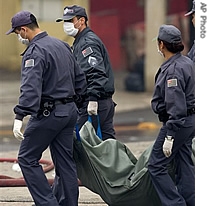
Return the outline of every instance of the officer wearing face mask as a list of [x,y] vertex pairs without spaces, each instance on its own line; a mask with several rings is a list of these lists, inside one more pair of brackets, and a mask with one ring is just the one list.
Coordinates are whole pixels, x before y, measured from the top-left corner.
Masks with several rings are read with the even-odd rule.
[[[155,83],[154,92],[151,103],[152,110],[158,115],[159,121],[163,123],[153,147],[148,164],[148,170],[155,188],[163,206],[195,206],[195,171],[194,164],[191,157],[192,153],[192,141],[195,135],[195,77],[194,62],[189,58],[181,54],[184,48],[182,42],[181,33],[178,28],[172,25],[162,25],[159,29],[158,37],[157,39],[158,51],[164,59],[164,63],[160,67],[155,77]],[[174,181],[169,174],[166,166],[173,161],[176,163],[176,178]]]
[[[59,172],[61,179],[58,189],[63,189],[64,201],[65,205],[78,206],[78,196],[79,194],[76,167],[73,157],[73,134],[78,115],[78,110],[73,97],[83,95],[86,87],[86,80],[85,75],[77,63],[68,44],[58,39],[48,36],[47,32],[41,30],[34,15],[27,11],[21,11],[14,15],[11,21],[13,26],[6,34],[14,33],[18,35],[18,39],[27,46],[26,50],[22,53],[21,76],[21,82],[19,102],[14,108],[15,117],[13,129],[14,136],[21,141],[18,157],[18,162],[29,190],[34,200],[35,205],[60,206],[59,200],[55,197],[41,166],[39,163],[43,153],[49,145],[55,170]],[[22,120],[28,115],[30,115],[30,119],[27,124],[24,133],[22,133]]]
[[17,34],[18,39],[22,44],[29,45],[29,40],[24,38],[22,38],[20,34]]
[[105,46],[101,40],[87,25],[88,18],[86,12],[84,8],[76,5],[71,6],[66,6],[64,9],[63,17],[56,20],[57,23],[63,21],[63,29],[66,34],[75,38],[72,48],[73,49],[73,53],[78,63],[85,73],[87,81],[87,89],[84,95],[84,99],[83,104],[79,107],[80,115],[78,122],[79,130],[87,120],[89,115],[91,115],[95,129],[97,128],[97,119],[96,115],[98,115],[100,120],[101,129],[102,135],[103,140],[110,138],[115,138],[115,132],[113,126],[113,120],[115,109],[116,104],[113,102],[112,97],[115,91],[114,84],[114,78],[112,69],[108,53]]

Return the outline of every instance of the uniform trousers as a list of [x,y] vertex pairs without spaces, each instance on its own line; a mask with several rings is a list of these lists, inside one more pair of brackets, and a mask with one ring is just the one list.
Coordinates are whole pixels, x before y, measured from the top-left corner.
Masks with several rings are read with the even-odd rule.
[[[194,164],[191,157],[192,155],[192,140],[195,135],[195,114],[187,117],[185,125],[177,131],[174,138],[174,142],[172,150],[172,155],[168,158],[163,154],[162,148],[167,132],[167,128],[164,123],[161,128],[158,136],[154,144],[149,161],[148,168],[153,184],[158,194],[163,206],[195,206],[195,169]],[[167,169],[167,165],[173,160],[175,160],[175,164],[177,169],[176,173],[177,176],[174,181],[169,174]]]
[[[41,115],[32,117],[29,120],[24,133],[24,139],[21,143],[18,156],[18,161],[28,188],[32,196],[36,206],[78,206],[78,193],[79,195],[77,176],[75,163],[73,159],[73,134],[78,114],[77,108],[74,102],[71,103],[56,105],[56,107],[51,113],[47,118]],[[51,186],[49,184],[42,167],[39,163],[43,153],[48,147],[50,145],[51,156],[56,170],[59,174],[60,178],[60,184],[56,187],[62,187],[62,191],[64,192],[65,199],[61,205],[53,193]]]
[[[108,99],[98,100],[98,113],[100,120],[100,126],[103,140],[110,138],[115,139],[115,132],[113,124],[113,120],[115,109],[116,104],[117,103],[113,102],[112,98],[106,98]],[[88,122],[88,115],[87,111],[88,101],[84,101],[83,105],[79,110],[79,115],[77,123],[78,129],[80,130],[83,125],[84,125],[87,120]],[[65,195],[62,189],[57,190],[56,187],[58,187],[59,184],[60,186],[60,175],[57,171],[56,173],[55,180],[54,179],[53,187],[53,191],[59,201],[59,202],[63,202],[65,198]],[[92,114],[91,119],[92,117],[92,123],[96,131],[97,131],[98,124],[98,120],[96,116]]]

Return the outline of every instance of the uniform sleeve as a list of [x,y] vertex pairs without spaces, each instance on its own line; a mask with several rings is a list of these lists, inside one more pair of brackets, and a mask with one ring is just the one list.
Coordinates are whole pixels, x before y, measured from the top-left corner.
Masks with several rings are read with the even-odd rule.
[[188,53],[187,55],[195,64],[195,42],[192,47]]
[[30,115],[37,112],[39,110],[41,98],[42,90],[42,77],[44,65],[43,66],[44,62],[39,57],[31,55],[27,55],[29,56],[23,58],[22,63],[21,78],[20,95],[19,100],[19,104],[15,106],[14,111],[16,115],[16,119],[18,119],[22,120],[25,116]]
[[86,91],[87,87],[86,77],[84,72],[81,68],[76,60],[77,59],[75,59],[70,46],[66,43],[63,44],[67,47],[67,48],[69,51],[71,57],[71,61],[73,65],[74,71],[74,80],[73,78],[74,83],[74,87],[75,93],[74,100],[78,107],[80,107],[82,105],[83,101],[83,97]]
[[106,84],[108,80],[108,76],[106,75],[106,71],[104,63],[104,60],[101,52],[100,47],[98,44],[92,45],[94,44],[90,44],[85,47],[84,48],[79,55],[77,61],[78,61],[81,68],[82,68],[86,75],[87,85],[87,95],[89,96],[89,100],[96,100],[101,97],[100,96],[101,93],[104,93],[104,89]]
[[85,74],[77,63],[75,59],[74,63],[76,64],[74,64],[75,72],[75,91],[76,95],[81,96],[84,94],[87,88],[87,84]]
[[187,108],[185,94],[184,87],[185,89],[185,83],[184,79],[181,75],[177,74],[172,74],[174,75],[168,75],[166,79],[165,86],[165,100],[166,110],[169,116],[169,120],[166,123],[168,130],[167,135],[175,137],[175,133],[180,129],[185,122],[185,118],[187,115]]

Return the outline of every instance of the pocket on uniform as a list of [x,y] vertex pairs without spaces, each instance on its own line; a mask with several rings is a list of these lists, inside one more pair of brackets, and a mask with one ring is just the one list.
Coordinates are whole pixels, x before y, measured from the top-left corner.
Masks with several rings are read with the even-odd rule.
[[65,117],[69,116],[68,112],[61,111],[57,111],[53,114],[57,117]]

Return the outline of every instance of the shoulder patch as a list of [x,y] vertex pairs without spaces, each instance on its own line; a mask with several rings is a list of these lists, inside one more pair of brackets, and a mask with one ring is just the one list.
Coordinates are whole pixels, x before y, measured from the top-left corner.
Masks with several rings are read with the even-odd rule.
[[83,56],[85,57],[91,54],[92,52],[93,54],[93,51],[91,47],[90,47],[86,48],[86,49],[82,51]]
[[88,62],[91,67],[95,67],[98,63],[97,59],[94,57],[90,56],[88,59]]
[[167,80],[167,86],[170,87],[177,86],[177,79],[171,79]]
[[34,66],[34,59],[29,59],[25,61],[25,67],[30,67]]

